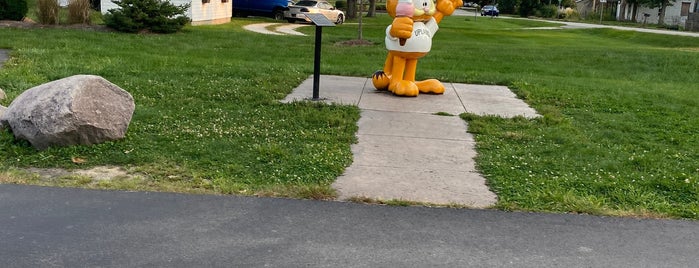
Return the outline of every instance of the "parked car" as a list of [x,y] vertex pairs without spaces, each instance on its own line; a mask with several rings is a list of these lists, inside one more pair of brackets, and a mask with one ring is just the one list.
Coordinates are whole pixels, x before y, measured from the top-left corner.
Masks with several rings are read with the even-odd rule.
[[499,16],[499,11],[496,6],[490,5],[485,5],[481,10],[481,16]]
[[246,16],[250,15],[257,16],[262,16],[271,17],[275,19],[280,20],[284,19],[284,11],[288,10],[288,7],[291,1],[287,0],[232,0],[233,16]]
[[294,5],[289,7],[288,11],[284,11],[284,16],[289,22],[293,22],[300,21],[311,22],[305,14],[314,13],[318,13],[322,14],[326,17],[331,21],[335,22],[335,24],[341,24],[344,22],[345,16],[342,11],[337,9],[326,1],[324,0],[303,0],[298,2]]
[[477,3],[471,2],[464,2],[463,6],[466,7],[476,7],[476,9],[479,5]]

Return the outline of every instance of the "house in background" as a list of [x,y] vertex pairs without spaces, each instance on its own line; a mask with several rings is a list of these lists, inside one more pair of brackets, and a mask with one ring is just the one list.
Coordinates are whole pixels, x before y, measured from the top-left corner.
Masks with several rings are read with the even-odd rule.
[[[673,2],[671,1],[672,6],[667,6],[665,12],[664,24],[674,26],[687,27],[687,22],[690,13],[699,13],[699,0],[676,0]],[[636,9],[636,17],[635,15],[636,22],[643,23],[644,19],[646,23],[658,24],[659,20],[659,8],[650,9],[639,5]],[[617,10],[617,20],[632,20],[633,17],[634,5],[626,3],[626,1],[620,1]]]
[[[621,21],[634,21],[640,23],[658,24],[659,16],[659,8],[653,9],[628,3],[626,0],[576,0],[576,7],[581,16],[587,17],[593,14],[599,15],[603,8],[605,18],[612,16]],[[677,26],[692,30],[693,26],[699,28],[699,0],[676,0],[671,2],[672,6],[667,6],[665,12],[664,25]]]
[[[186,14],[192,21],[191,25],[201,25],[220,24],[230,22],[232,15],[232,0],[169,0],[172,4],[177,5],[189,4],[191,5]],[[111,9],[118,9],[119,7],[110,0],[101,0],[100,9],[103,14],[107,13]]]

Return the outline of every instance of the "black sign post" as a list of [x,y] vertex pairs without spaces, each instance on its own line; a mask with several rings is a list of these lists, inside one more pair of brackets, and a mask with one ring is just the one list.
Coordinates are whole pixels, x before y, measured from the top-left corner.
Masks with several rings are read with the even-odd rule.
[[312,100],[316,101],[320,100],[319,93],[320,66],[321,49],[322,31],[322,27],[333,27],[336,25],[322,14],[312,14],[305,14],[314,24],[316,26],[315,37],[315,45],[314,68],[313,93],[313,97]]

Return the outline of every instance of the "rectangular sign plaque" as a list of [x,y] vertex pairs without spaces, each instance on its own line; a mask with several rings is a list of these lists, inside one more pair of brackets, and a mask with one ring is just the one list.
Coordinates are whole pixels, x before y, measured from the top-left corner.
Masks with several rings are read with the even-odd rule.
[[310,14],[305,14],[316,26],[325,27],[333,27],[336,25],[328,19],[325,15],[318,13],[308,13]]

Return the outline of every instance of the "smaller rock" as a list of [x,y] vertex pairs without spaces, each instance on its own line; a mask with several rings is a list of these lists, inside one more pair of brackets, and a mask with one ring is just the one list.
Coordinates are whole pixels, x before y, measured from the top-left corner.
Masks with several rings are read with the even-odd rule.
[[3,106],[0,105],[0,130],[4,129],[5,128],[7,124],[6,120],[2,119],[2,117],[5,112],[7,108]]
[[[0,106],[0,130],[4,129],[6,127],[7,123],[6,121],[2,119],[2,115],[3,115],[7,108],[1,105]],[[0,87],[0,100],[4,100],[6,97],[6,95],[4,91]]]

